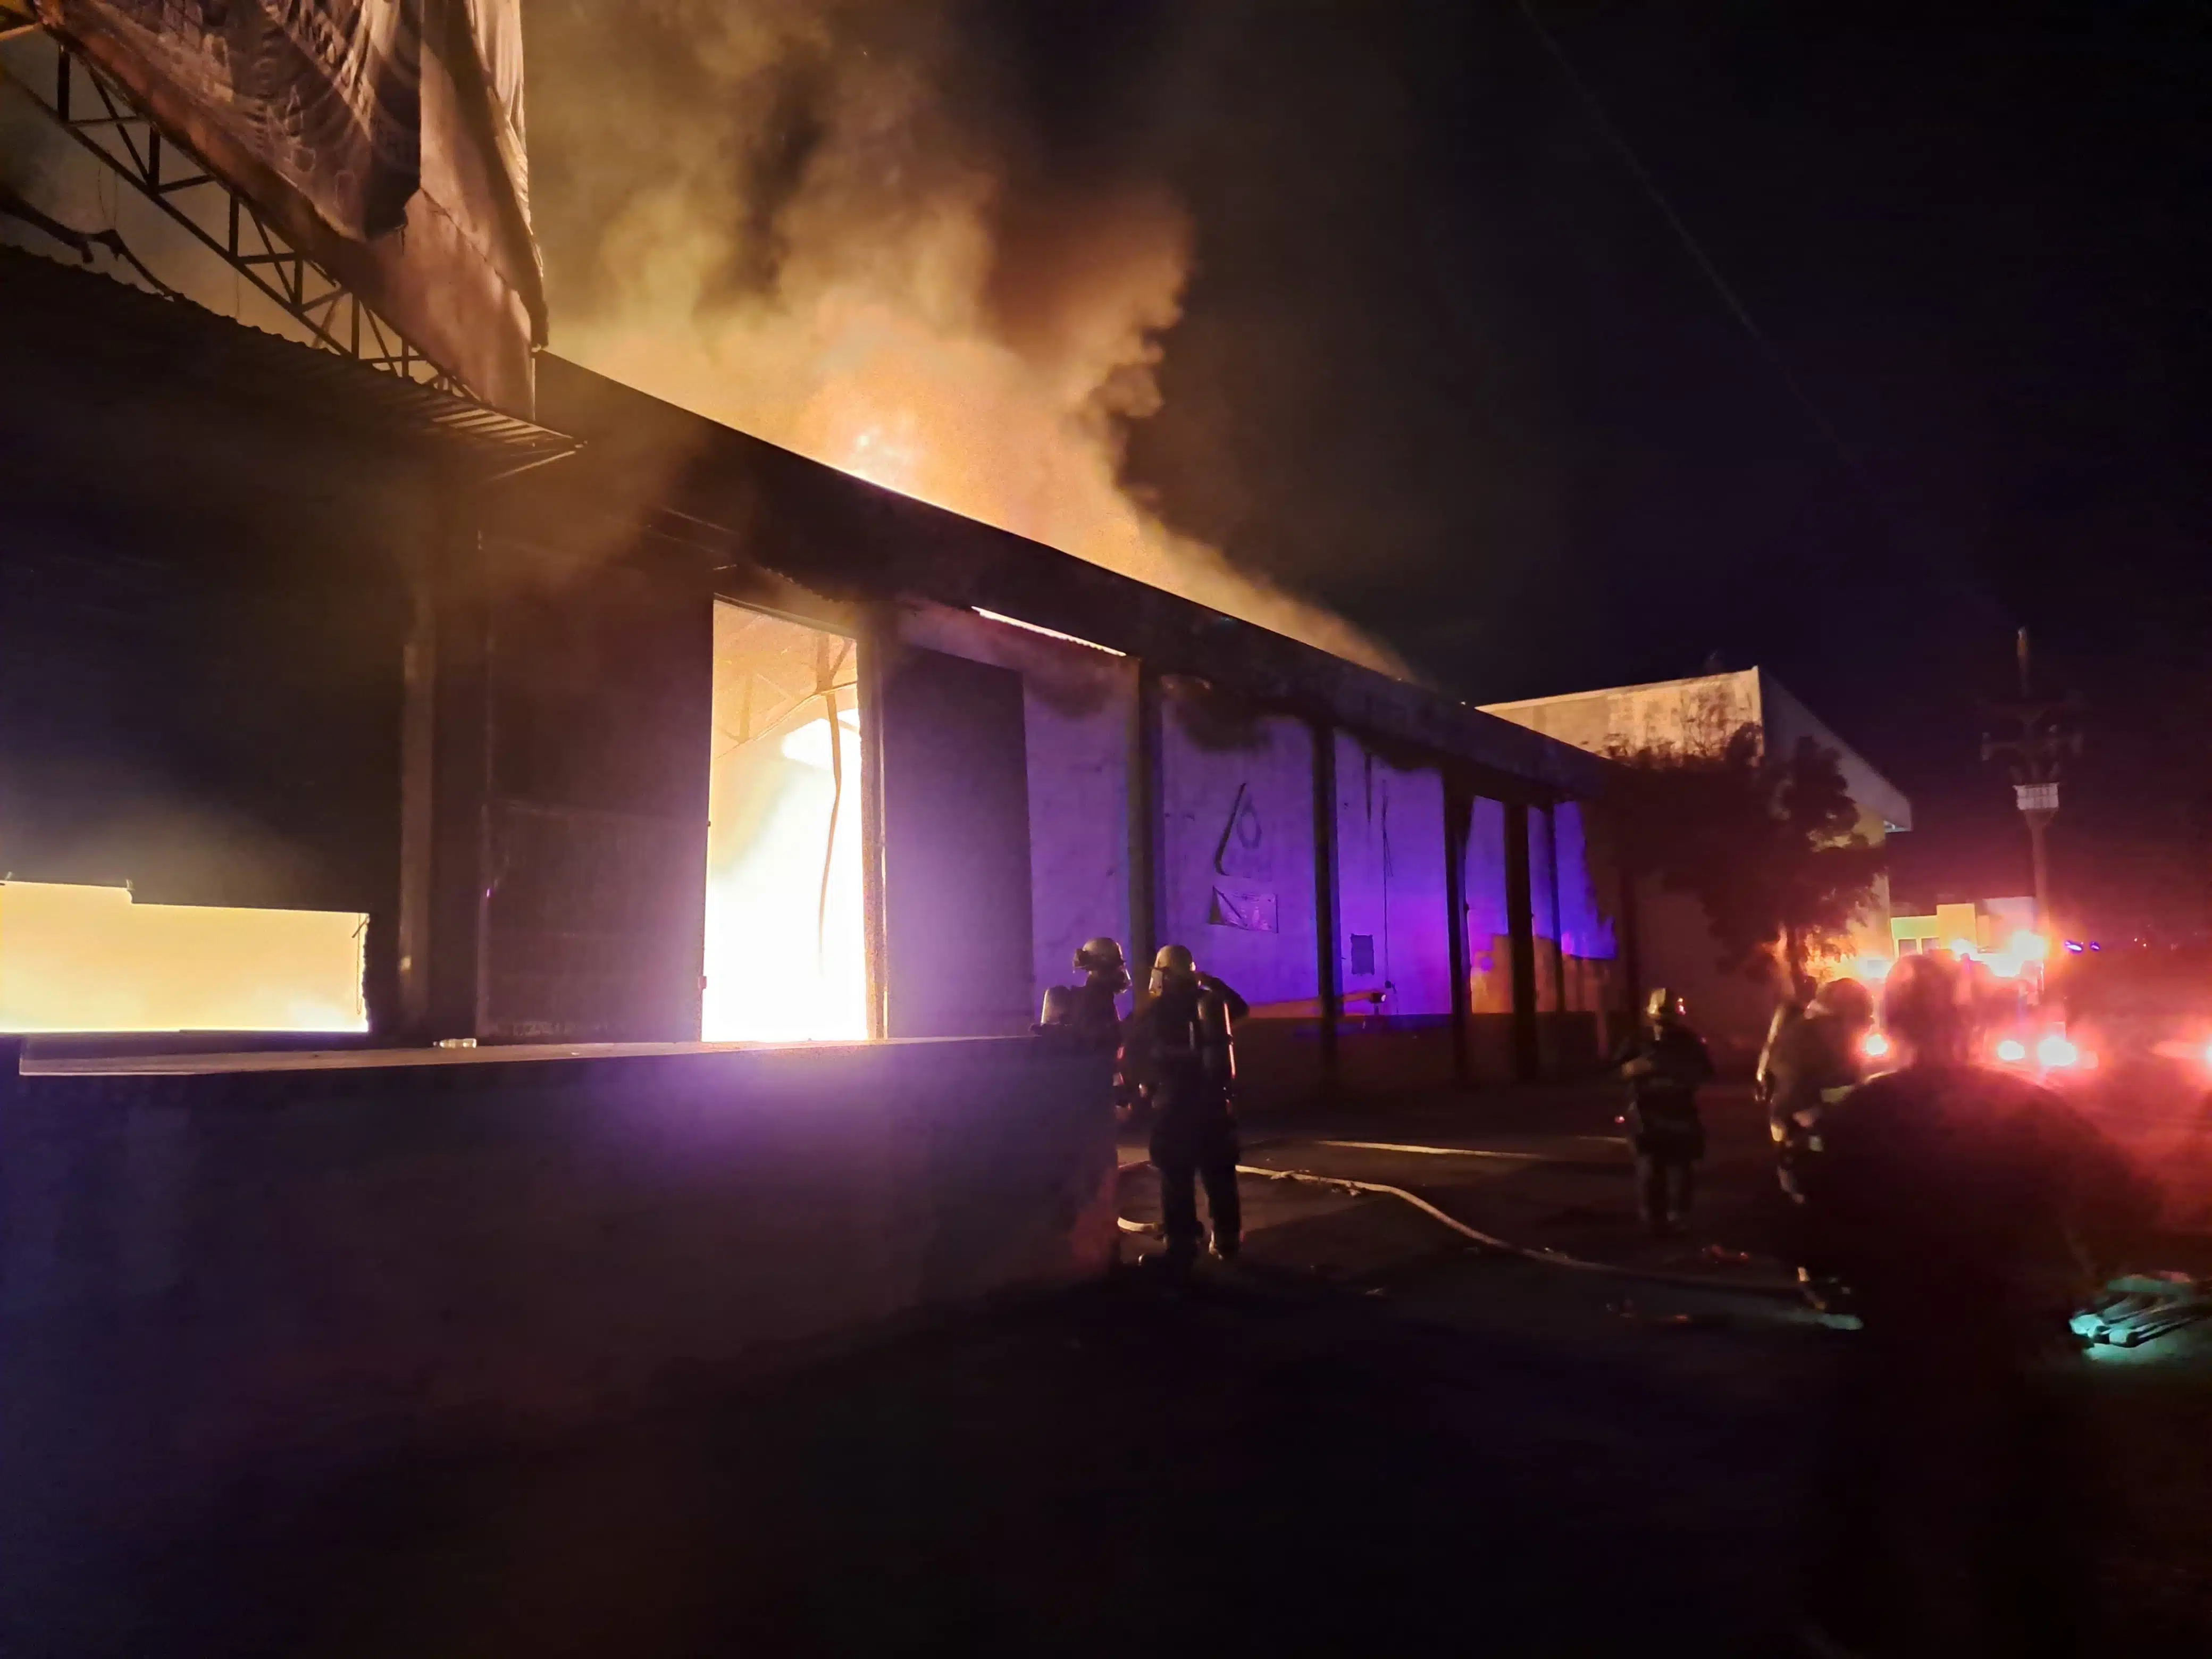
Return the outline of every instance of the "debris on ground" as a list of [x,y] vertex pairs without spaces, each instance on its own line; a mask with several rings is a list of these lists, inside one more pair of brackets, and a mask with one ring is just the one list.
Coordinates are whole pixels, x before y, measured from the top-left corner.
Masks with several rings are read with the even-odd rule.
[[2212,1316],[2212,1286],[2180,1272],[2126,1275],[2109,1281],[2102,1296],[2073,1316],[2070,1323],[2075,1334],[2087,1343],[2132,1349]]

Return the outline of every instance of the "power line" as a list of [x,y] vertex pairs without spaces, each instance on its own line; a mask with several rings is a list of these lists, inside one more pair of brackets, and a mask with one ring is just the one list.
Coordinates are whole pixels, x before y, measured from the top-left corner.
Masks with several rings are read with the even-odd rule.
[[1807,416],[1864,485],[1875,488],[1864,463],[1814,400],[1794,370],[1678,211],[1616,122],[1534,9],[1533,0],[1516,0],[1516,7],[1559,70],[1572,87],[1593,121],[1736,323],[1760,349]]
[[[1675,207],[1641,156],[1536,10],[1533,0],[1514,0],[1518,12],[1583,106],[1584,110],[1735,322],[1759,349],[1808,421],[1833,450],[1878,515],[1895,532],[1902,531],[1901,517],[1871,470],[1809,392],[1801,378]],[[2002,618],[2007,613],[1991,595],[1954,569],[1949,579],[1959,590],[1993,615]]]

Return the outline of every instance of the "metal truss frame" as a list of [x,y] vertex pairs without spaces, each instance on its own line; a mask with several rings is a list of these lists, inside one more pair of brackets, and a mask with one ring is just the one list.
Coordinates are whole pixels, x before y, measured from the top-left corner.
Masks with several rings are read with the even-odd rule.
[[325,349],[471,402],[477,400],[459,377],[436,363],[314,259],[294,247],[252,204],[137,106],[123,90],[98,72],[66,39],[43,30],[57,49],[57,70],[50,94],[0,64],[0,77],[18,88],[57,125],[143,198],[245,279]]

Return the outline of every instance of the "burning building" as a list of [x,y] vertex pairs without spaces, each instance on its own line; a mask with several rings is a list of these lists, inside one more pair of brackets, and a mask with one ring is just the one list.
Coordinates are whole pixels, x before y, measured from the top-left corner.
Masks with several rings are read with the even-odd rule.
[[[14,883],[132,884],[138,902],[337,914],[328,960],[358,968],[360,1001],[321,1022],[411,1042],[785,1041],[1021,1032],[1084,937],[1186,942],[1255,1003],[1254,1066],[1292,1090],[1328,1074],[1506,1075],[1595,1045],[1594,1017],[1620,997],[1604,860],[1587,811],[1604,766],[1570,747],[1095,566],[821,467],[550,356],[538,363],[538,422],[524,422],[28,255],[6,253],[10,599],[0,732],[0,858]],[[144,1014],[147,1024],[283,1024]]]
[[[1595,1051],[1599,1021],[1626,997],[1598,794],[1605,763],[1407,683],[1352,631],[1177,541],[1114,483],[1111,414],[1149,397],[1149,331],[1173,315],[1185,232],[1170,210],[1124,201],[1110,217],[1128,277],[1092,317],[1030,319],[1073,356],[957,331],[953,363],[987,363],[1006,446],[1049,435],[1000,465],[968,431],[929,467],[903,402],[890,426],[814,372],[736,403],[841,465],[824,466],[550,354],[528,218],[516,9],[483,6],[410,68],[368,7],[352,55],[283,34],[251,7],[221,26],[270,52],[276,84],[240,76],[243,47],[196,54],[129,0],[37,0],[48,57],[8,60],[58,129],[141,200],[149,235],[218,259],[237,319],[3,250],[9,600],[0,620],[0,1026],[344,1033],[374,1043],[789,1042],[1020,1033],[1085,937],[1185,943],[1255,1005],[1245,1043],[1259,1092],[1531,1073]],[[599,316],[580,336],[596,357],[682,386],[686,349],[734,385],[728,354],[784,340],[750,325],[646,337]],[[820,235],[787,250],[815,329],[860,313],[916,380],[915,319],[829,260]],[[974,253],[982,173],[918,222]],[[148,271],[131,246],[25,210],[33,234]],[[953,314],[976,312],[988,262],[927,260]],[[861,480],[991,506],[998,528]],[[289,94],[317,131],[309,145],[280,117]],[[419,72],[417,101],[378,91]],[[1079,558],[1014,532],[1065,535]]]
[[[151,276],[143,240],[0,194],[21,238],[115,272],[0,248],[0,1035],[33,1032],[0,1091],[0,1487],[46,1513],[10,1516],[10,1536],[58,1537],[83,1513],[143,1514],[234,1453],[357,1438],[442,1413],[586,1416],[924,1309],[1101,1272],[1117,1248],[1115,1135],[1103,1057],[1026,1038],[1042,994],[1087,937],[1186,945],[1255,1005],[1239,1036],[1245,1100],[1538,1074],[1591,1059],[1634,980],[1602,811],[1607,762],[1229,611],[1225,566],[1169,587],[911,498],[531,348],[540,319],[527,252],[511,0],[453,8],[419,64],[383,58],[403,9],[378,1],[345,12],[372,40],[263,38],[283,9],[221,8],[230,49],[180,54],[145,32],[174,10],[126,0],[36,0],[37,34],[0,0],[0,68],[45,49],[33,95],[170,245],[215,258],[214,310]],[[296,91],[222,78],[277,63]]]

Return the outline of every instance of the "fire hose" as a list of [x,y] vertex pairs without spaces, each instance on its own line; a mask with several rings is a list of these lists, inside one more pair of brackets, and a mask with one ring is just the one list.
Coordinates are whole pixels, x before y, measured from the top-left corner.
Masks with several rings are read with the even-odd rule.
[[[1595,1261],[1547,1248],[1521,1245],[1472,1226],[1413,1192],[1398,1186],[1309,1171],[1277,1170],[1239,1164],[1237,1174],[1390,1197],[1407,1204],[1488,1253],[1506,1255],[1563,1269],[1682,1287],[1717,1289],[1794,1301],[1801,1295],[1796,1285],[1729,1284],[1708,1276]],[[1120,1223],[1123,1231],[1151,1234],[1156,1230],[1123,1218]]]
[[[1546,1248],[1520,1245],[1470,1225],[1413,1192],[1397,1186],[1303,1170],[1284,1170],[1239,1164],[1237,1174],[1395,1198],[1486,1251],[1568,1270],[1680,1287],[1726,1291],[1795,1302],[1802,1293],[1796,1285],[1728,1284],[1706,1276],[1595,1261]],[[2073,1317],[2073,1330],[2088,1343],[2130,1348],[2212,1316],[2212,1297],[2203,1284],[2181,1274],[2134,1275],[2112,1280],[2100,1299]],[[1119,1225],[1126,1232],[1152,1234],[1155,1229],[1122,1218]]]

